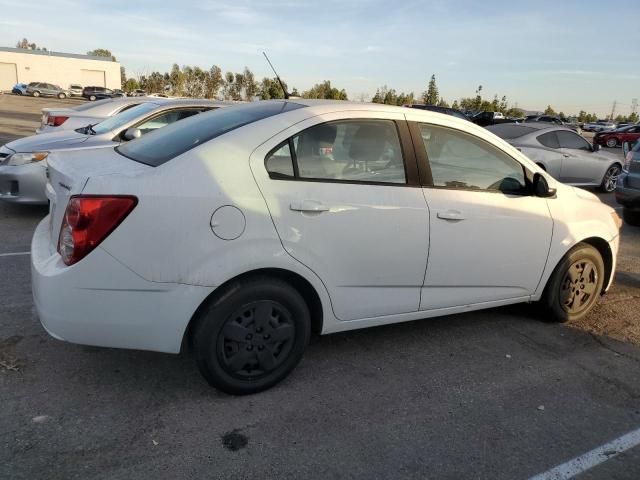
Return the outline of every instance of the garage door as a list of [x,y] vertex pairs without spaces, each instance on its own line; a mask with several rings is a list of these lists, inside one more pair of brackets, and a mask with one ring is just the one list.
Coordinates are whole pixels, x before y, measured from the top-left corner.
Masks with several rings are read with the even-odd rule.
[[82,79],[81,81],[83,86],[96,86],[105,87],[105,71],[95,70],[81,69],[81,75]]
[[16,64],[12,63],[0,63],[0,90],[10,91],[17,82],[17,71]]

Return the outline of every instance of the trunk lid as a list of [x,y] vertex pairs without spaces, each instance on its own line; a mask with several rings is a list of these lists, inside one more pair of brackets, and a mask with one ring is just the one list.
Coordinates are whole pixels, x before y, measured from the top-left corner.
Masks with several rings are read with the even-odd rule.
[[[120,155],[112,148],[95,149],[75,151],[71,150],[54,152],[48,156],[46,195],[50,202],[49,209],[50,252],[52,253],[57,250],[58,237],[67,205],[71,196],[82,193],[89,179],[93,177],[116,174],[131,175],[153,168],[130,160]],[[109,194],[114,192],[99,192]]]

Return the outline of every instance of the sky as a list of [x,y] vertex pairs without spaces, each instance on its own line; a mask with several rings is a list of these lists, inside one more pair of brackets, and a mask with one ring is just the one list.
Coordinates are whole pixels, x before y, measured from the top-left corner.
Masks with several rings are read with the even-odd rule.
[[302,91],[323,80],[331,80],[333,86],[345,89],[352,100],[372,96],[380,85],[419,95],[424,91],[431,75],[435,73],[440,94],[448,101],[474,95],[480,84],[486,97],[506,95],[511,105],[530,110],[543,110],[549,103],[557,112],[576,113],[581,109],[604,116],[617,101],[616,114],[630,114],[632,99],[640,97],[640,6],[637,0],[619,0],[615,2],[559,0],[551,1],[456,0],[412,1],[325,0],[321,2],[278,0],[170,1],[112,0],[108,3],[84,0],[29,1],[18,4],[13,0],[0,0],[0,46],[13,47],[21,37],[54,51],[82,54],[95,48],[109,48],[131,76],[170,70],[172,63],[208,68],[215,63],[225,71],[239,72],[247,65],[258,78],[272,75],[261,51],[266,51],[286,84]]

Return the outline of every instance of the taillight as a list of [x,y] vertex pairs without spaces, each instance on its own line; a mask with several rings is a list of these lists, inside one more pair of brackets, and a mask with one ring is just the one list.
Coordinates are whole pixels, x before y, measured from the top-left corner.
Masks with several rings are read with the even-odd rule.
[[47,121],[47,125],[56,127],[61,125],[70,117],[64,116],[48,116]]
[[127,216],[137,204],[137,198],[132,196],[77,195],[70,198],[64,217],[58,240],[58,251],[66,265],[73,265],[82,259],[101,243]]

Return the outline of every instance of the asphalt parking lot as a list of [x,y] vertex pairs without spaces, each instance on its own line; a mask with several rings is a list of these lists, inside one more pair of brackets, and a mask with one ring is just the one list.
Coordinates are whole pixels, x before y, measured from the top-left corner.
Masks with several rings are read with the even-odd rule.
[[[4,479],[259,478],[346,478],[350,479],[429,478],[527,479],[640,428],[640,327],[640,228],[623,226],[615,287],[581,325],[542,324],[529,305],[516,306],[327,336],[313,342],[295,373],[270,391],[248,397],[232,397],[212,390],[200,376],[191,357],[97,348],[62,343],[46,335],[35,314],[30,292],[29,245],[34,226],[47,214],[46,208],[0,205],[0,477]],[[59,100],[13,98],[0,95],[0,142],[33,132],[39,122],[42,105],[60,105]],[[579,479],[640,479],[640,446],[618,454],[614,447],[606,447],[603,454],[611,459],[582,474]],[[614,205],[613,195],[600,195],[604,202]]]

